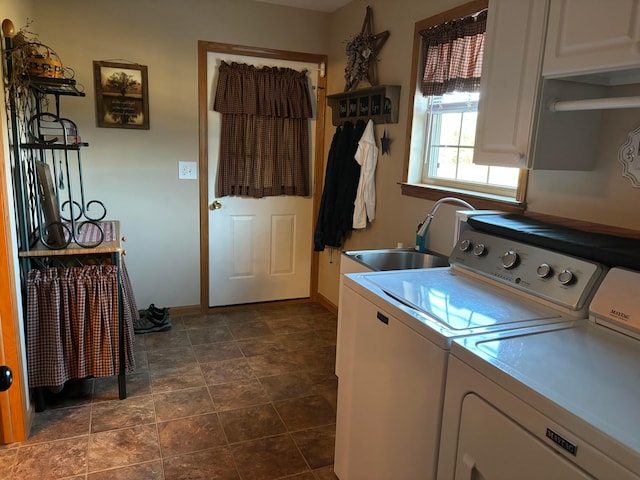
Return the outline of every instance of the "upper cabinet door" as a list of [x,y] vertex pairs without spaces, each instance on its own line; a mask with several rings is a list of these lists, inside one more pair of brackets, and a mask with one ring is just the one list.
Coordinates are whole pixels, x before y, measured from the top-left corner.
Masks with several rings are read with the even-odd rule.
[[474,163],[484,165],[519,167],[529,167],[528,153],[539,86],[548,2],[540,0],[490,0],[489,4],[482,73],[474,156]]
[[543,75],[551,77],[629,68],[640,66],[640,0],[618,0],[614,2],[599,0],[551,0],[548,25],[548,30],[543,69]]

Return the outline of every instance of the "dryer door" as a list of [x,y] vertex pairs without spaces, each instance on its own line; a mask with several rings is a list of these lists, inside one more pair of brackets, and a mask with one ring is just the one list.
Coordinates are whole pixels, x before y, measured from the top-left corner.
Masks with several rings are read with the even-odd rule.
[[551,449],[530,433],[476,395],[470,394],[465,397],[462,408],[455,476],[455,480],[474,480],[480,478],[484,480],[535,480],[546,479],[582,480],[594,478]]

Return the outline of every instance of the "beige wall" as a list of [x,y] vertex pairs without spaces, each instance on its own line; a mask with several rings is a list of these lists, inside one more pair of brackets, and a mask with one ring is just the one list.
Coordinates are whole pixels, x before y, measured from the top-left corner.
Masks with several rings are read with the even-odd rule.
[[[454,0],[356,0],[331,15],[240,0],[188,0],[178,3],[167,0],[116,0],[107,3],[57,0],[54,9],[47,0],[33,0],[34,28],[45,42],[55,47],[65,63],[75,68],[78,81],[86,86],[87,98],[62,100],[63,111],[80,125],[82,135],[91,145],[85,156],[88,190],[108,205],[110,218],[120,218],[130,255],[126,258],[140,305],[152,302],[176,306],[199,303],[199,260],[198,183],[177,180],[177,161],[197,159],[196,41],[204,40],[328,54],[328,94],[344,91],[345,41],[361,30],[367,4],[373,9],[374,34],[386,30],[391,33],[378,58],[378,83],[401,85],[400,122],[376,127],[376,138],[380,138],[385,127],[392,141],[390,155],[380,155],[377,172],[377,219],[367,230],[355,232],[345,245],[346,249],[395,247],[398,242],[413,246],[416,227],[433,203],[400,195],[402,176],[413,28],[416,21],[465,2]],[[622,177],[616,153],[630,131],[638,127],[637,111],[607,112],[595,170],[587,172],[531,172],[527,199],[528,210],[640,230],[640,217],[634,208],[640,199],[640,192]],[[149,66],[151,131],[95,129],[91,60],[125,59]],[[319,293],[337,305],[340,252],[327,250],[320,255]],[[443,206],[432,227],[432,248],[443,253],[450,253],[455,207]],[[335,128],[328,123],[325,145],[327,152]],[[16,7],[24,2],[15,0],[9,2]]]
[[[198,181],[178,179],[178,160],[198,162],[197,41],[201,40],[321,54],[326,53],[328,14],[241,0],[113,0],[106,2],[71,0],[34,0],[33,24],[42,41],[55,49],[64,63],[74,69],[77,81],[84,86],[86,98],[61,98],[61,113],[77,122],[83,139],[91,145],[82,152],[87,196],[103,201],[108,209],[108,218],[120,219],[122,233],[126,236],[127,264],[139,308],[143,308],[153,302],[157,305],[180,306],[200,305],[200,246]],[[129,61],[147,65],[149,77],[150,131],[96,128],[92,60]]]

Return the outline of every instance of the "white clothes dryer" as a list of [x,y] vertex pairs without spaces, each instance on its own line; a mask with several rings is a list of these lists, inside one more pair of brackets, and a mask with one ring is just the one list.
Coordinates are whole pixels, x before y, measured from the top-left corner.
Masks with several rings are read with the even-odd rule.
[[542,326],[459,339],[453,342],[448,367],[437,480],[541,480],[570,480],[587,479],[640,480],[640,308],[640,273],[614,267],[608,273],[591,303],[589,320]]

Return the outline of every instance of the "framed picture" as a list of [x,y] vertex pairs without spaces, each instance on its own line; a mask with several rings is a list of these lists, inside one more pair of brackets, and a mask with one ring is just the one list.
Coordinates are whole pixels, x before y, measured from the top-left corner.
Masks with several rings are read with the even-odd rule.
[[93,61],[96,104],[96,118],[98,127],[139,129],[149,129],[148,81],[147,74],[147,67],[143,65],[102,61]]

